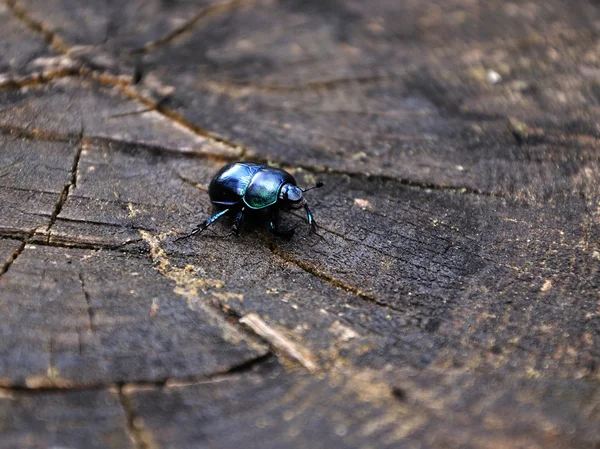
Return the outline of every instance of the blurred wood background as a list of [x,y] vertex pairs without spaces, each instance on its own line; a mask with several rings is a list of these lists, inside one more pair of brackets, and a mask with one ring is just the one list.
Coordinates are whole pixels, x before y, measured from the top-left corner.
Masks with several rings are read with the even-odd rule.
[[[600,444],[600,39],[600,8],[597,1],[405,0],[252,0],[140,1],[6,0],[0,12],[0,448],[531,448],[598,448]],[[227,219],[199,237],[174,242],[212,212],[205,186],[221,165],[239,159],[267,162],[287,168],[303,186],[323,179],[325,188],[307,193],[323,237],[311,235],[299,216],[284,216],[298,231],[290,241],[272,237],[263,224],[247,225],[239,237],[218,238],[229,229]]]

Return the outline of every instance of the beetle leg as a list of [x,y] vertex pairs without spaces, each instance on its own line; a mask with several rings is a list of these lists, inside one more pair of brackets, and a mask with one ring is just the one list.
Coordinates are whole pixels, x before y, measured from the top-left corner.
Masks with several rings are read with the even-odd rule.
[[290,237],[294,234],[295,230],[292,228],[280,229],[279,224],[279,209],[273,207],[271,214],[271,219],[269,225],[272,232],[276,235],[286,237]]
[[190,233],[176,239],[175,242],[192,236],[198,234],[202,232],[218,219],[230,211],[230,209],[225,209],[221,211],[207,219],[200,225],[193,229]]
[[239,235],[239,234],[243,220],[244,215],[245,207],[242,207],[240,211],[237,214],[234,223],[232,227],[233,232],[237,235]]
[[303,204],[307,215],[307,221],[310,226],[311,232],[315,232],[316,234],[317,227],[316,222],[307,204]]

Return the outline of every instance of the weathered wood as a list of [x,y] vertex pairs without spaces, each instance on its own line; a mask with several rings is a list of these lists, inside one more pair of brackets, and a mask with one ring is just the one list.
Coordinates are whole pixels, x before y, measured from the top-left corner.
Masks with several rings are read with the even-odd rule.
[[0,239],[0,263],[2,264],[0,268],[0,272],[3,273],[8,269],[10,265],[16,258],[24,245],[21,241],[9,239]]
[[2,51],[0,55],[0,85],[10,85],[10,80],[26,76],[40,70],[36,66],[41,59],[57,55],[57,52],[49,48],[45,42],[43,36],[36,35],[30,32],[26,25],[16,19],[4,2],[0,7],[0,38],[2,42]]
[[59,211],[58,206],[61,198],[66,198],[67,189],[75,156],[78,152],[77,146],[68,142],[52,142],[30,141],[15,137],[2,135],[0,141],[2,148],[2,165],[0,169],[2,200],[0,204],[0,229],[6,233],[33,232],[36,228],[44,232]]
[[[593,448],[600,444],[600,294],[600,194],[598,8],[594,2],[404,1],[199,0],[138,2],[6,0],[0,10],[0,86],[0,335],[1,429],[10,428],[10,445],[83,447],[90,439],[99,447],[354,447]],[[241,158],[271,162],[291,171],[303,186],[323,179],[326,187],[306,194],[320,226],[319,235],[310,234],[302,216],[283,215],[297,230],[291,241],[272,237],[260,220],[246,222],[241,236],[222,238],[231,222],[226,219],[198,237],[175,241],[211,213],[206,187],[213,173],[224,163]],[[32,408],[47,412],[41,426],[33,423]],[[76,432],[59,420],[77,421]]]
[[43,386],[75,387],[127,382],[159,382],[171,377],[194,378],[227,371],[267,354],[268,347],[227,323],[223,316],[201,302],[189,284],[181,284],[188,274],[184,269],[179,274],[181,286],[177,286],[174,279],[167,279],[154,270],[149,259],[118,253],[28,245],[1,279],[0,304],[10,320],[2,322],[0,381],[6,386],[15,385],[33,388]]
[[[448,378],[428,378],[424,390],[405,378],[407,390],[380,384],[365,372],[346,376],[338,373],[317,377],[287,372],[267,365],[261,372],[225,378],[205,383],[187,384],[168,384],[165,389],[131,387],[124,392],[140,415],[138,431],[147,436],[150,447],[194,448],[201,442],[214,447],[280,448],[290,446],[302,448],[408,447],[485,448],[508,447],[529,448],[592,447],[600,435],[597,427],[581,425],[600,398],[598,386],[578,380],[574,389],[572,381],[552,382],[524,379],[500,383],[494,379],[454,378],[448,384]],[[160,433],[151,431],[160,427]],[[541,407],[540,398],[546,403]]]
[[[206,383],[168,385],[164,390],[130,388],[124,390],[141,419],[139,430],[151,435],[150,446],[188,448],[198,447],[198,442],[202,442],[208,447],[234,447],[242,445],[252,448],[279,448],[291,444],[298,448],[355,447],[371,447],[376,440],[379,447],[396,447],[403,435],[419,425],[423,418],[421,411],[410,413],[407,407],[399,407],[385,387],[371,384],[360,385],[360,379],[348,379],[341,376],[316,377],[300,373],[288,372],[270,363],[257,373],[229,377]],[[175,417],[165,425],[165,416]],[[369,394],[369,400],[361,399],[361,394]],[[158,427],[162,429],[159,434],[151,431]]]
[[0,389],[0,417],[2,425],[2,438],[0,442],[0,448],[52,447],[127,448],[133,447],[128,434],[126,415],[121,405],[116,391],[99,390],[67,392],[25,392]]

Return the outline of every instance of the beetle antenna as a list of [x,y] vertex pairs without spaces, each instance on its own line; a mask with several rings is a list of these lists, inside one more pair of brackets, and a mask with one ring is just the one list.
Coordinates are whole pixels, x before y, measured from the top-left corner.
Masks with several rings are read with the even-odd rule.
[[318,181],[315,186],[310,187],[305,189],[302,189],[302,192],[306,192],[313,189],[318,188],[320,188],[324,186],[324,183],[322,181]]

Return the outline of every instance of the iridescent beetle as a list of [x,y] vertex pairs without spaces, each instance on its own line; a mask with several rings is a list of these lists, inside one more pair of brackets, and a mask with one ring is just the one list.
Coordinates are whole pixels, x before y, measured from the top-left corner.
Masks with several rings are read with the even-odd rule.
[[280,229],[279,224],[279,211],[304,208],[307,215],[307,220],[312,232],[316,231],[316,223],[310,210],[303,196],[303,192],[324,186],[322,182],[317,182],[315,186],[304,190],[298,187],[294,177],[286,171],[276,168],[261,164],[248,162],[237,162],[225,166],[219,170],[210,182],[208,191],[211,202],[219,209],[218,213],[207,219],[182,239],[202,232],[218,219],[225,215],[235,216],[232,230],[238,235],[245,214],[251,212],[260,210],[268,212],[270,229],[275,234],[290,237],[294,232],[294,228]]

